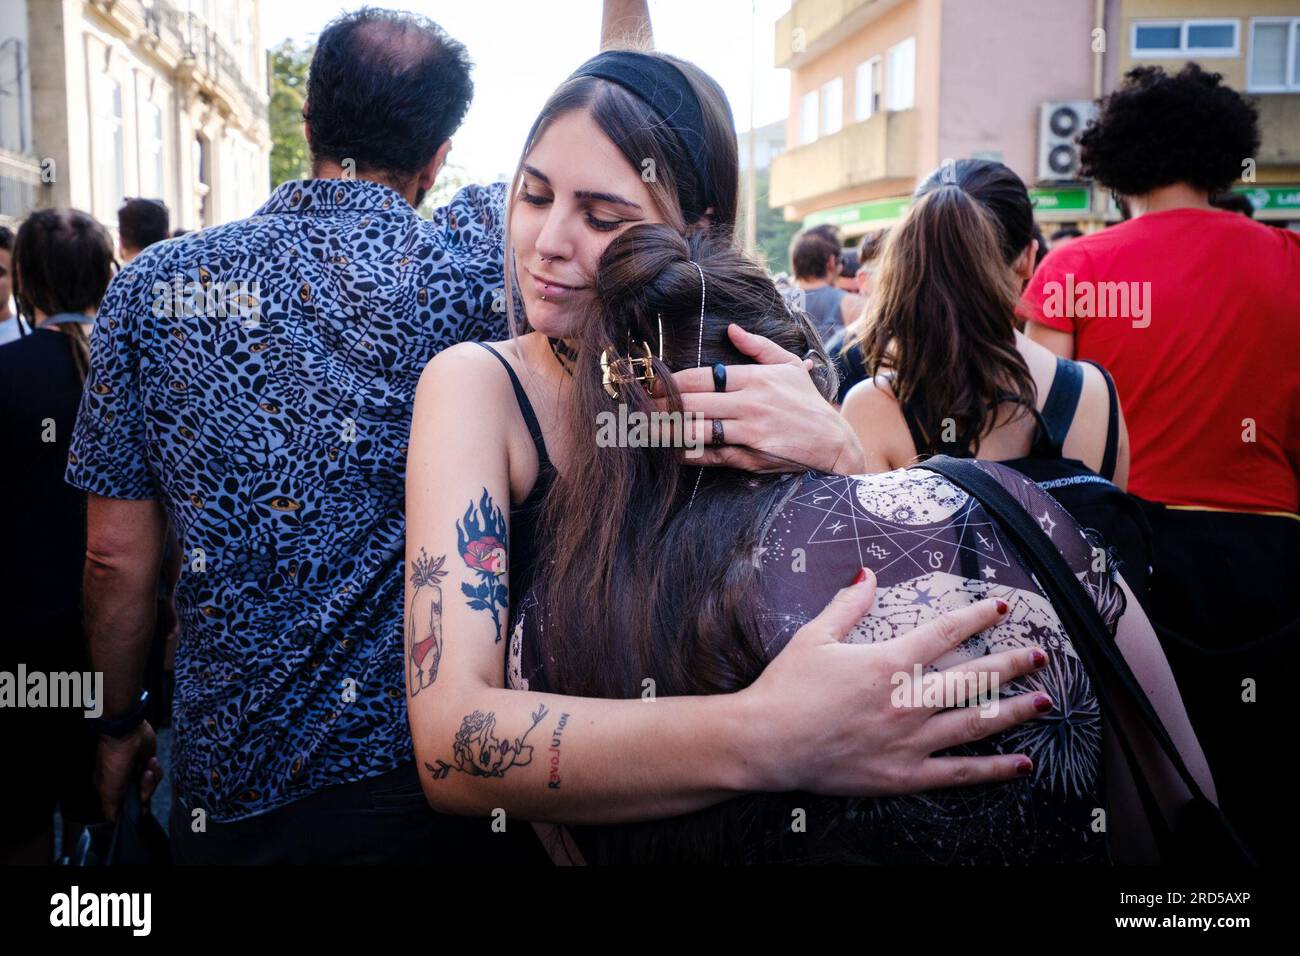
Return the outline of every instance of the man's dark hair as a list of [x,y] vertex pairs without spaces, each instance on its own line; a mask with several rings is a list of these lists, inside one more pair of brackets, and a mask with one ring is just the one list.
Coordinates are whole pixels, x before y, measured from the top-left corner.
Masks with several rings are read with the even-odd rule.
[[883,228],[867,233],[861,238],[858,248],[859,266],[876,260],[883,250],[886,237],[889,229]]
[[1121,87],[1102,100],[1099,113],[1079,137],[1082,172],[1122,196],[1139,196],[1161,187],[1182,183],[1210,193],[1224,190],[1241,175],[1243,161],[1256,155],[1260,142],[1256,109],[1234,89],[1222,84],[1222,75],[1205,71],[1197,63],[1189,63],[1173,76],[1157,66],[1138,67],[1128,72]]
[[12,250],[14,241],[14,234],[12,230],[5,226],[0,226],[0,249],[7,250]]
[[1248,196],[1232,191],[1212,195],[1209,199],[1210,205],[1221,210],[1239,213],[1253,219],[1256,210],[1253,203]]
[[839,255],[840,277],[845,278],[855,278],[859,267],[859,257],[856,249],[842,249]]
[[1051,234],[1050,239],[1053,242],[1063,239],[1079,238],[1083,236],[1083,232],[1075,226],[1066,226],[1057,229]]
[[119,231],[124,249],[142,250],[155,243],[169,238],[169,213],[167,207],[160,199],[129,198],[117,212]]
[[830,226],[817,226],[796,234],[791,246],[791,262],[796,278],[811,279],[826,278],[828,273],[827,263],[830,258],[839,256],[841,244],[838,236]]
[[338,162],[353,159],[356,172],[381,172],[406,181],[424,167],[463,121],[472,98],[471,64],[465,47],[428,19],[409,13],[365,7],[332,20],[320,35],[309,71],[307,100],[304,109],[313,157]]

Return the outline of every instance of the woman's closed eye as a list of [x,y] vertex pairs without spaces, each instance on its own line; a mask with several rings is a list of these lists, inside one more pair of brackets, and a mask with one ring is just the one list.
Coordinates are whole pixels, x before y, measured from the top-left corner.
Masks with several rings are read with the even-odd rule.
[[[612,231],[629,222],[629,220],[622,218],[607,219],[598,216],[591,205],[584,205],[584,217],[588,225],[597,231],[606,232]],[[529,192],[526,183],[521,189],[519,197],[522,201],[532,206],[543,207],[550,205],[553,201],[553,195]]]
[[589,208],[585,213],[586,219],[589,225],[593,228],[603,232],[611,231],[626,223],[628,221],[620,218],[608,220],[597,217]]
[[521,190],[520,197],[523,202],[536,206],[544,206],[548,204],[552,201],[552,197],[548,195],[536,194],[530,192],[525,185]]

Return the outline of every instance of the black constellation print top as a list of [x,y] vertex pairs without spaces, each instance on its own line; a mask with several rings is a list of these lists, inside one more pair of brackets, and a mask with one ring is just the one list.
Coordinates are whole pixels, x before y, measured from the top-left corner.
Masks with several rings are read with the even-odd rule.
[[[1046,717],[948,752],[955,754],[1025,753],[1034,761],[1034,772],[1024,780],[887,798],[794,800],[807,814],[807,832],[832,833],[852,858],[885,864],[1009,864],[1106,862],[1105,837],[1096,824],[1106,806],[1101,761],[1102,722],[1090,679],[1051,605],[1017,553],[982,507],[940,476],[924,470],[899,470],[875,475],[845,477],[811,473],[794,481],[790,495],[766,517],[759,550],[761,605],[758,615],[759,636],[769,660],[865,565],[878,576],[875,604],[847,638],[853,642],[880,642],[900,636],[944,612],[991,596],[1008,602],[1011,611],[1002,623],[969,639],[935,664],[946,667],[1018,646],[1037,644],[1049,654],[1047,668],[996,689],[1001,698],[1042,689],[1056,704]],[[1041,524],[1095,600],[1112,632],[1124,608],[1123,593],[1095,557],[1098,546],[1050,496],[1012,469],[979,460]],[[544,668],[536,653],[537,608],[525,601],[526,612],[514,627],[507,664],[508,685],[520,689],[547,690]],[[772,827],[789,828],[789,815],[772,814]],[[788,835],[772,832],[768,844],[792,845]]]

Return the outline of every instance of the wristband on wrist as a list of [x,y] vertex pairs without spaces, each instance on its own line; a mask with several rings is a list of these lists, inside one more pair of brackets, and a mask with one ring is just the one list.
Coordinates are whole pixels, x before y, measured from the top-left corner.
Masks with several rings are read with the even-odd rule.
[[109,717],[103,716],[88,719],[96,732],[101,735],[120,739],[125,737],[133,731],[144,721],[149,701],[149,694],[147,689],[141,691],[140,695],[133,707],[128,711],[122,714]]

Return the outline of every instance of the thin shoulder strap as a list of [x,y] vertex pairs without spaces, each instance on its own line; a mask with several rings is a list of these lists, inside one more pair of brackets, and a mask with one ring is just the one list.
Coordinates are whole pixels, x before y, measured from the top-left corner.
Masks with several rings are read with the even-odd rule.
[[911,436],[917,455],[923,455],[927,453],[929,443],[908,403],[904,402],[900,398],[899,406]]
[[518,406],[537,450],[539,462],[539,468],[550,463],[538,418],[516,373],[508,361],[494,347],[482,342],[475,342],[499,359],[509,376]]
[[1089,360],[1082,360],[1098,369],[1106,384],[1108,395],[1108,422],[1101,474],[1109,480],[1113,480],[1117,461],[1118,443],[1119,405],[1115,385],[1109,372],[1099,363]]
[[1040,418],[1049,433],[1049,439],[1058,450],[1063,446],[1076,412],[1082,389],[1083,379],[1082,369],[1074,362],[1057,356],[1055,373]]

